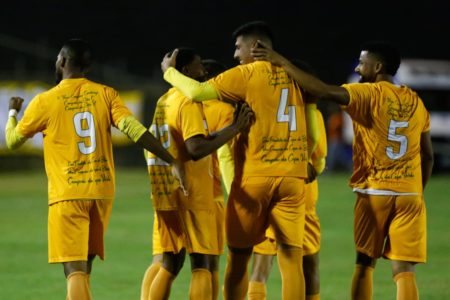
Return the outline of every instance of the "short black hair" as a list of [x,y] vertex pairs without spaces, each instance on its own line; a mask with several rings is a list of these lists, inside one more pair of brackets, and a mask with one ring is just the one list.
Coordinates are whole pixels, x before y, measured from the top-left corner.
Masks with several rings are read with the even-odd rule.
[[383,41],[372,41],[364,44],[361,48],[362,51],[367,51],[371,54],[377,57],[383,64],[385,69],[385,73],[394,76],[399,68],[401,62],[401,58],[398,49],[391,44],[387,42]]
[[[177,55],[175,69],[176,69],[181,72],[182,72],[183,67],[184,67],[194,61],[195,57],[198,56],[198,55],[194,49],[189,47],[178,47],[178,53]],[[173,51],[172,52],[171,50],[170,55],[172,55]]]
[[208,73],[208,77],[210,78],[214,77],[228,69],[227,68],[226,65],[223,64],[216,60],[212,59],[205,59],[201,61],[203,65],[204,66]]
[[73,38],[68,40],[64,43],[63,48],[71,65],[78,68],[83,71],[89,68],[92,62],[92,50],[89,44],[85,41],[77,38]]
[[256,35],[255,36],[268,39],[272,42],[274,41],[274,37],[271,29],[267,23],[263,21],[258,20],[256,21],[252,21],[244,24],[239,27],[233,32],[232,36],[235,40],[238,36]]

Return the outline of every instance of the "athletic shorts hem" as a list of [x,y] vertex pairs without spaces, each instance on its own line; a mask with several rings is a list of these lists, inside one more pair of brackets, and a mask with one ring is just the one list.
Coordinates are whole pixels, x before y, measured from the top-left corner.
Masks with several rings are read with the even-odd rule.
[[426,259],[417,257],[411,257],[394,255],[390,255],[386,256],[384,255],[382,256],[386,259],[392,260],[409,262],[420,263],[426,263]]
[[320,248],[309,251],[305,251],[305,249],[303,246],[303,256],[312,255],[319,253],[320,249]]
[[[69,257],[53,258],[49,258],[49,263],[62,263],[66,262],[83,261],[87,261],[87,260],[86,256],[73,256]],[[102,258],[101,258],[102,260],[104,259]]]

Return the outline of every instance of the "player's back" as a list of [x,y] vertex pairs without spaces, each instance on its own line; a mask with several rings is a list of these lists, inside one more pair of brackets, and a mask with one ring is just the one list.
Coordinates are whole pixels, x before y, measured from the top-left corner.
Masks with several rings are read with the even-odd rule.
[[346,109],[352,117],[355,135],[353,144],[354,158],[354,174],[350,183],[357,187],[392,190],[398,192],[422,192],[421,183],[421,171],[420,144],[421,134],[429,130],[429,115],[422,101],[414,91],[404,86],[399,86],[386,82],[381,82],[370,84],[361,84],[350,92],[351,100]]
[[49,178],[49,198],[51,202],[56,200],[94,198],[101,199],[114,197],[114,169],[111,138],[111,125],[116,125],[120,119],[131,114],[121,101],[118,92],[111,88],[91,81],[85,78],[76,79],[64,79],[58,85],[46,92],[37,95],[31,102],[28,108],[29,112],[28,117],[23,119],[21,131],[25,136],[41,131],[44,137],[44,155],[47,174]]
[[[304,103],[300,90],[295,81],[290,79],[284,69],[274,66],[267,62],[254,62],[254,63],[238,66],[229,70],[214,78],[210,81],[218,91],[221,98],[227,98],[237,101],[246,101],[255,113],[255,121],[248,132],[248,140],[243,140],[246,135],[241,135],[237,145],[243,149],[236,149],[236,167],[243,166],[242,175],[247,176],[283,176],[306,177],[307,149],[306,126],[304,112]],[[244,154],[240,158],[238,154]],[[241,171],[237,170],[237,175]]]
[[158,100],[150,130],[152,133],[174,157],[180,158],[184,162],[189,195],[188,197],[183,197],[178,183],[174,178],[171,172],[171,167],[166,163],[151,153],[147,152],[147,161],[152,191],[153,204],[156,209],[167,210],[171,210],[176,209],[182,206],[189,208],[212,208],[213,202],[213,177],[211,156],[209,155],[197,161],[192,161],[190,156],[186,150],[185,141],[197,135],[207,135],[203,117],[201,110],[201,103],[197,103],[187,98],[176,89],[172,88]]

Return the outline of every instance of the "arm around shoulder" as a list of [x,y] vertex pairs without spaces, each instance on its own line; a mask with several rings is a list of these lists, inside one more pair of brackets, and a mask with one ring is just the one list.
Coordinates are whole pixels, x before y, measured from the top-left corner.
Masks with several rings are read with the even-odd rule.
[[207,81],[205,82],[200,82],[193,79],[183,74],[177,70],[173,67],[169,67],[164,73],[164,79],[173,86],[180,90],[185,96],[193,100],[198,101],[202,101],[214,99],[218,99],[219,96],[214,86]]

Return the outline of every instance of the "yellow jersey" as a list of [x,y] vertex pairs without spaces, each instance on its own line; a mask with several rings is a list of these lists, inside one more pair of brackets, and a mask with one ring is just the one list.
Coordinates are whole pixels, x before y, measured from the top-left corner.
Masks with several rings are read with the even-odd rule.
[[305,106],[299,86],[288,75],[283,68],[277,67],[267,62],[259,61],[253,63],[237,66],[207,81],[215,87],[221,99],[225,98],[236,101],[246,101],[255,113],[255,121],[249,131],[248,135],[241,135],[237,138],[234,150],[235,156],[236,176],[289,176],[307,178],[307,168],[308,154],[305,118]]
[[[224,102],[217,100],[209,100],[201,102],[204,115],[209,133],[214,133],[221,130],[226,127],[233,123],[234,110],[233,106]],[[221,173],[222,173],[219,165],[219,161],[217,152],[216,151],[211,154],[212,156],[213,171],[214,183],[214,196],[217,201],[223,201],[222,179]],[[221,146],[223,147],[227,145]]]
[[30,138],[40,131],[43,135],[44,157],[48,183],[49,204],[68,199],[113,199],[115,192],[115,182],[111,135],[111,126],[117,126],[122,119],[132,114],[123,103],[117,91],[110,87],[93,82],[85,78],[64,79],[55,87],[43,93],[39,94],[30,102],[17,126],[17,132],[25,137]]
[[155,111],[152,123],[150,127],[150,131],[174,157],[178,157],[184,162],[189,195],[187,197],[182,194],[178,183],[173,176],[171,172],[171,166],[150,152],[146,151],[147,162],[154,208],[158,210],[175,210],[181,207],[192,209],[210,209],[214,203],[212,161],[211,154],[197,161],[192,161],[186,149],[184,142],[190,138],[197,135],[208,136],[201,109],[202,104],[191,100],[186,97],[175,88],[172,88],[158,100]]
[[354,138],[353,143],[353,174],[350,180],[350,185],[354,190],[374,194],[380,193],[385,194],[390,192],[403,193],[422,193],[422,183],[420,147],[421,134],[430,130],[430,123],[429,114],[422,101],[416,93],[406,86],[397,86],[391,83],[383,81],[375,83],[358,83],[342,85],[350,93],[350,101],[348,105],[343,107],[349,114],[353,121]]

